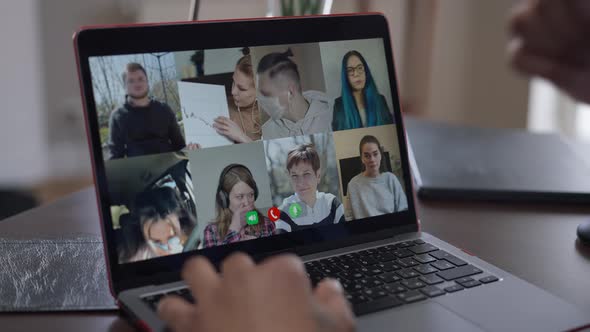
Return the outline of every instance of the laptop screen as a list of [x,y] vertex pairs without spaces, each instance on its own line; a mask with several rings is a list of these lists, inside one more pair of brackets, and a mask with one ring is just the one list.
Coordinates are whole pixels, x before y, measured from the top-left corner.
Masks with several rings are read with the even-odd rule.
[[339,224],[367,222],[367,218],[396,214],[408,210],[408,180],[403,172],[395,113],[400,112],[397,99],[392,93],[383,38],[213,49],[93,56],[88,59],[100,136],[112,230],[115,234],[118,262],[124,264],[187,252],[280,236],[313,228],[321,228],[328,233]]

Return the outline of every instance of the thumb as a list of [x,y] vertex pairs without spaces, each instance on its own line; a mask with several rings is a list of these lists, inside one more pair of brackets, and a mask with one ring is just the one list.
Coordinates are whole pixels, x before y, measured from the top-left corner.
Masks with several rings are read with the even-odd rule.
[[157,312],[159,317],[166,322],[169,327],[174,331],[190,331],[197,314],[194,306],[179,297],[173,296],[167,296],[160,301]]
[[548,80],[575,98],[583,102],[590,103],[590,94],[586,88],[590,82],[589,67],[587,64],[580,65],[575,62],[562,62],[534,52],[526,48],[518,38],[514,38],[509,44],[508,51],[512,65],[518,70],[526,74],[537,75]]

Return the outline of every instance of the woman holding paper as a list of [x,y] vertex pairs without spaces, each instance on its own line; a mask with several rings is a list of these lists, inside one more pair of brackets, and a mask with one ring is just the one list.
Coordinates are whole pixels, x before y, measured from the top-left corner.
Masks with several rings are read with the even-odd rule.
[[233,79],[231,92],[236,109],[230,108],[230,118],[222,116],[216,118],[213,126],[219,134],[225,136],[236,143],[245,143],[259,140],[261,136],[260,113],[256,98],[256,90],[250,54],[248,48],[242,48],[243,55],[237,63],[232,78]]

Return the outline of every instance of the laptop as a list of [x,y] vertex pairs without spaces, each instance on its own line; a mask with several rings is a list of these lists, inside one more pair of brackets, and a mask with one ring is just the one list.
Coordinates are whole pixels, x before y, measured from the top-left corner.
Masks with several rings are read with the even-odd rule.
[[303,258],[312,285],[327,276],[339,279],[357,316],[359,331],[501,331],[518,330],[553,331],[574,329],[590,321],[587,316],[566,302],[419,229],[388,25],[382,14],[347,15],[176,23],[84,28],[74,38],[111,289],[122,311],[140,328],[160,332],[167,328],[155,313],[158,301],[167,294],[177,294],[190,301],[198,301],[199,294],[191,294],[179,277],[184,261],[199,254],[217,264],[232,252],[243,251],[258,260],[289,251]]
[[[590,202],[590,165],[583,155],[577,153],[564,138],[557,134],[527,132],[523,130],[482,128],[459,126],[422,120],[406,117],[405,122],[408,135],[409,156],[418,196],[425,199],[485,200],[517,202],[570,203],[584,204]],[[444,147],[461,147],[449,149]]]

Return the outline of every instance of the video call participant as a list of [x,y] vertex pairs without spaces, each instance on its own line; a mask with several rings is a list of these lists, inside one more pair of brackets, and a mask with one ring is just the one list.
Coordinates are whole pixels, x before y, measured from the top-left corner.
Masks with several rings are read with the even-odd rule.
[[354,219],[360,219],[404,210],[408,208],[407,199],[403,189],[400,183],[394,174],[390,172],[381,172],[383,153],[383,149],[380,143],[376,137],[370,135],[366,135],[360,140],[359,149],[362,165],[362,172],[351,179],[348,185],[348,215],[352,215]]
[[265,55],[260,61],[257,68],[258,88],[258,100],[262,109],[271,117],[262,127],[262,134],[264,139],[270,139],[327,132],[331,131],[332,111],[332,103],[323,92],[309,90],[304,92],[302,91],[300,74],[297,65],[289,58],[294,55],[289,48],[286,52],[280,53],[276,52]]
[[340,201],[331,193],[318,192],[317,188],[321,178],[320,166],[320,159],[316,150],[312,144],[299,145],[288,153],[286,165],[292,188],[296,193],[284,199],[279,208],[280,212],[280,219],[275,223],[278,229],[289,232],[311,227],[338,223],[344,221],[344,208]]
[[137,63],[128,63],[122,76],[126,92],[126,100],[124,104],[112,112],[109,121],[109,138],[108,145],[111,155],[111,159],[178,151],[185,147],[185,141],[175,115],[168,105],[150,98],[149,93],[149,87],[147,74],[143,66]]
[[366,60],[358,51],[353,50],[346,53],[342,60],[341,78],[342,86],[342,95],[335,100],[333,113],[332,128],[334,131],[358,128],[384,125],[393,123],[393,118],[387,105],[385,97],[379,93]]
[[[246,166],[239,164],[230,164],[224,168],[220,175],[219,182],[216,194],[216,216],[214,220],[204,228],[204,247],[209,247],[269,236],[273,234],[275,230],[275,225],[255,207],[255,202],[258,197],[258,188],[251,172]],[[251,218],[256,221],[249,224],[247,220]]]
[[260,140],[262,134],[260,120],[260,112],[256,98],[256,89],[254,75],[249,48],[242,49],[243,55],[238,61],[235,68],[232,79],[232,87],[231,92],[236,109],[230,108],[230,118],[221,116],[215,119],[213,126],[219,134],[225,136],[236,143],[245,143]]
[[[132,220],[125,220],[125,224],[120,224],[126,235],[134,235],[133,227],[137,227],[137,231],[141,234],[141,243],[129,247],[137,247],[135,254],[127,253],[129,257],[127,261],[132,262],[179,253],[183,251],[189,235],[196,226],[196,221],[181,204],[181,200],[175,190],[169,187],[161,187],[142,192],[137,196],[132,208],[132,218],[136,218],[136,223]],[[131,236],[128,240],[133,241],[137,237]]]

